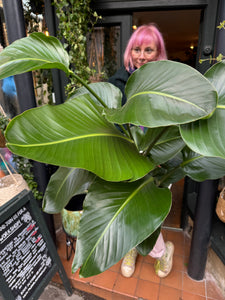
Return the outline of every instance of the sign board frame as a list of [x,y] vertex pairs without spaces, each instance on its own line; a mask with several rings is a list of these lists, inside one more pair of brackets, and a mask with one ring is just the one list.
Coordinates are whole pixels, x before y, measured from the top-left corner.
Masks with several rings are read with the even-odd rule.
[[[15,241],[19,235],[22,239],[24,234],[24,243],[28,243],[29,245],[33,245],[28,256],[34,255],[31,253],[36,253],[40,250],[35,249],[36,244],[42,239],[42,244],[45,249],[45,258],[47,257],[50,262],[50,266],[46,267],[44,275],[40,276],[36,284],[29,282],[30,289],[26,291],[26,296],[16,295],[12,288],[8,282],[12,279],[4,274],[2,269],[0,266],[0,288],[3,298],[10,300],[37,300],[45,288],[51,280],[57,271],[58,272],[68,295],[71,296],[73,292],[71,285],[58,254],[52,238],[49,232],[37,201],[35,200],[31,191],[24,190],[15,197],[0,207],[0,227],[5,230],[4,236],[0,236],[0,240],[4,238],[6,246],[4,246],[7,250],[7,243],[10,243],[10,247],[14,247]],[[6,256],[7,262],[11,263],[14,273],[18,273],[17,271],[18,265],[14,263],[18,257],[14,258],[12,254]],[[10,236],[9,232],[12,231],[12,237],[14,229],[16,232],[16,236],[14,236],[14,241],[10,240]],[[35,226],[37,230],[32,232],[32,234],[28,235],[27,231]],[[28,215],[27,225],[23,224],[24,216]],[[26,242],[32,237],[32,239],[37,238],[33,244],[32,241]],[[14,220],[18,222],[19,226],[13,225]],[[20,215],[24,212],[23,219],[20,220]],[[17,253],[17,247],[15,247],[13,252]],[[29,263],[36,260],[29,259]],[[0,241],[0,253],[2,247]],[[38,258],[40,258],[41,252],[39,254]],[[26,288],[26,281],[25,283],[25,290]],[[27,226],[27,229],[23,227]],[[8,230],[4,228],[8,227]],[[37,262],[33,263],[37,265]]]

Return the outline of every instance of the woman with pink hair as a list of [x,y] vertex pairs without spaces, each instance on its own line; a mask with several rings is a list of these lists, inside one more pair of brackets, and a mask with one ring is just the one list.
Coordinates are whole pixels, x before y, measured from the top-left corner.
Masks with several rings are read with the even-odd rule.
[[[124,64],[108,81],[120,89],[123,95],[122,104],[126,103],[126,97],[124,92],[126,83],[130,75],[137,69],[148,62],[162,60],[166,60],[167,56],[164,41],[162,35],[155,24],[150,23],[150,24],[140,26],[132,35],[128,42],[124,55]],[[154,258],[157,258],[154,266],[156,274],[160,277],[166,277],[170,272],[172,268],[173,260],[174,246],[172,242],[168,241],[165,244],[162,234],[160,233],[155,245],[149,255]],[[127,277],[131,277],[135,270],[135,263],[138,254],[136,248],[132,248],[125,256],[121,265],[121,271],[123,276]]]

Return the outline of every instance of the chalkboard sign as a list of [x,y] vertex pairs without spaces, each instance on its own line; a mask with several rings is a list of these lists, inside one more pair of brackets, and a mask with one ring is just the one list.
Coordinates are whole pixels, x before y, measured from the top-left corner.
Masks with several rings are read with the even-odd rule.
[[6,299],[25,300],[38,299],[46,286],[58,270],[58,272],[67,291],[68,295],[72,295],[72,290],[71,286],[57,252],[53,241],[48,230],[38,205],[31,192],[25,190],[0,208],[0,286],[2,295]]

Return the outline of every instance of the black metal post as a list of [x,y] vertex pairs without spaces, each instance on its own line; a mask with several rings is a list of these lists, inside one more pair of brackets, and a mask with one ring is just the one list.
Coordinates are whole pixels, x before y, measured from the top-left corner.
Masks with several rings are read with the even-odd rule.
[[[218,187],[218,180],[210,180],[200,183],[199,188],[198,200],[197,201],[194,220],[194,225],[193,232],[190,255],[188,268],[188,272],[189,276],[196,280],[202,280],[204,276],[208,250],[212,228],[213,216],[215,209],[216,200]],[[224,42],[225,36],[225,30],[216,28],[216,38],[213,57],[217,57],[221,53],[225,56],[225,46]],[[218,2],[219,4],[217,19],[217,27],[225,18],[225,2],[222,0]]]
[[[225,31],[222,27],[222,29],[218,29],[218,27],[216,33],[216,37],[215,50],[214,57],[216,57],[221,53],[224,57],[225,53],[225,45],[224,41],[225,37]],[[217,22],[217,26],[221,24],[219,23],[222,22],[225,20],[225,2],[222,0],[219,3],[218,15]]]
[[[22,38],[26,36],[24,17],[23,12],[22,1],[14,0],[3,0],[3,8],[5,19],[7,31],[8,39],[10,44],[16,40]],[[23,74],[14,76],[17,91],[17,95],[20,109],[20,113],[32,107],[36,106],[35,96],[34,93],[32,76],[31,72]]]
[[[53,85],[55,98],[55,104],[59,104],[64,102],[66,98],[65,92],[65,88],[69,81],[64,72],[60,70],[56,69],[53,69],[52,72]],[[45,17],[48,29],[49,32],[51,36],[57,36],[58,20],[56,16],[54,4],[53,6],[51,0],[45,0]]]
[[[3,0],[3,8],[7,31],[8,39],[10,44],[16,40],[21,38],[26,37],[25,23],[24,18],[22,3],[22,1],[16,0]],[[20,110],[22,112],[28,109],[32,108],[36,106],[35,94],[34,91],[32,73],[31,72],[15,76],[15,82],[16,86],[17,94]],[[40,191],[44,193],[46,187],[48,183],[48,179],[47,172],[46,168],[44,164],[38,162],[34,162],[34,168],[33,172]],[[55,233],[52,216],[50,215],[44,214],[45,219],[51,233],[52,233],[53,239],[55,239]]]
[[204,276],[207,258],[209,244],[212,227],[212,223],[216,200],[217,192],[218,180],[208,180],[203,182],[199,186],[199,193],[196,205],[194,220],[194,226],[193,230],[191,246],[188,267],[188,275],[192,278],[196,280],[202,280]]

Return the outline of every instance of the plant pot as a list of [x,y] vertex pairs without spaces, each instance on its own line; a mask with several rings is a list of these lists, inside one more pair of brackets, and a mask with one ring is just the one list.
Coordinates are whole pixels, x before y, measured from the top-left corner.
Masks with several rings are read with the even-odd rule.
[[78,234],[80,221],[83,211],[83,202],[86,195],[87,194],[80,194],[80,195],[73,196],[67,205],[61,212],[62,223],[63,229],[66,234],[66,250],[67,260],[69,260],[73,252],[75,253],[75,249],[74,244],[76,240]]
[[81,194],[73,197],[71,199],[65,208],[61,211],[62,223],[63,228],[66,234],[71,237],[76,238],[78,234],[80,220],[83,212],[83,202],[86,195],[87,194]]

